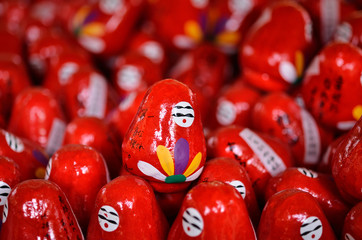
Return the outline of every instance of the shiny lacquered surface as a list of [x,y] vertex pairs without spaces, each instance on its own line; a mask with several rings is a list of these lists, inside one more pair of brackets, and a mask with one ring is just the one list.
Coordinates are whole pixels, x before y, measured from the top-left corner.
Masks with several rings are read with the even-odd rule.
[[143,177],[149,181],[156,191],[163,192],[173,192],[183,190],[194,180],[201,174],[206,157],[206,149],[201,120],[201,118],[195,98],[191,90],[185,85],[175,80],[168,79],[159,82],[155,84],[148,90],[128,131],[124,138],[123,145],[123,163],[126,170],[133,174]]
[[362,182],[362,163],[361,159],[362,149],[362,119],[361,117],[352,129],[351,129],[338,146],[336,152],[333,156],[332,165],[332,173],[335,181],[340,192],[344,198],[348,201],[352,203],[356,203],[362,200],[362,194],[361,190]]
[[362,202],[360,202],[354,206],[349,212],[345,219],[343,229],[343,233],[342,238],[347,239],[345,240],[361,239],[362,233],[362,224],[361,226],[362,218]]
[[311,194],[318,202],[334,230],[338,237],[341,233],[343,225],[343,221],[350,207],[344,200],[339,193],[335,183],[330,175],[316,172],[306,168],[289,168],[280,175],[270,179],[266,188],[266,198],[268,199],[276,193],[286,189],[297,189]]
[[258,228],[258,239],[268,240],[281,239],[292,239],[305,240],[309,239],[318,240],[330,240],[337,239],[334,234],[333,231],[317,201],[309,194],[305,192],[293,189],[290,189],[279,192],[270,198],[264,208]]
[[360,80],[362,68],[362,50],[347,43],[331,43],[322,50],[313,60],[307,70],[303,80],[302,93],[307,108],[315,118],[319,122],[324,126],[342,131],[350,130],[362,114],[362,85]]
[[253,187],[248,174],[245,169],[236,161],[230,158],[213,158],[215,159],[208,160],[205,164],[205,168],[198,181],[198,183],[205,182],[209,182],[218,181],[226,183],[232,186],[237,190],[244,200],[250,217],[254,225],[257,226],[260,216],[260,210],[256,198]]
[[63,145],[72,144],[81,144],[89,146],[95,149],[101,153],[105,160],[110,173],[111,178],[114,178],[118,176],[122,165],[122,156],[121,147],[117,139],[115,134],[109,126],[101,119],[94,117],[79,117],[74,119],[67,125],[64,138]]
[[309,168],[315,168],[320,161],[322,154],[325,150],[327,145],[333,140],[333,133],[322,128],[319,125],[314,118],[308,111],[297,104],[294,99],[285,93],[279,92],[268,94],[257,101],[252,112],[252,123],[254,128],[269,135],[277,137],[290,146],[292,153],[297,165]]
[[51,158],[47,166],[45,178],[57,184],[65,194],[83,231],[86,231],[92,210],[93,210],[94,205],[98,191],[109,181],[108,170],[104,159],[100,153],[88,146],[77,144],[70,144],[59,149]]
[[234,159],[245,168],[252,182],[256,194],[260,200],[263,198],[264,190],[268,180],[271,176],[275,176],[294,164],[290,151],[286,145],[272,137],[255,132],[247,128],[236,126],[222,127],[210,134],[210,135],[207,141],[208,152],[211,157],[228,157]]
[[61,145],[62,139],[64,135],[65,125],[65,117],[60,105],[53,94],[48,89],[37,87],[32,87],[22,91],[16,97],[9,122],[8,130],[21,137],[29,139],[38,144],[45,149],[48,154],[53,154]]
[[154,240],[161,239],[165,239],[168,231],[168,223],[157,203],[156,199],[151,186],[144,180],[138,177],[129,175],[130,176],[121,176],[115,179],[106,185],[99,191],[93,211],[91,216],[88,230],[87,239],[92,240],[97,240],[102,239],[106,240],[117,239],[149,239]]
[[77,221],[65,195],[57,185],[49,181],[37,179],[39,180],[27,180],[17,185],[13,190],[8,199],[8,203],[6,204],[7,210],[3,216],[3,223],[0,235],[0,239],[5,240],[38,239],[45,239],[49,238],[58,239],[74,239],[79,240],[84,239]]
[[8,157],[14,161],[19,166],[19,170],[21,174],[21,181],[28,179],[37,178],[43,178],[45,174],[45,169],[47,165],[48,161],[48,156],[41,147],[37,145],[26,139],[21,138],[3,129],[0,129],[0,155]]
[[241,48],[240,55],[241,68],[243,69],[243,75],[248,82],[257,87],[265,91],[287,90],[301,78],[304,69],[307,65],[314,50],[314,45],[312,33],[313,31],[312,22],[306,10],[296,3],[291,1],[275,1],[277,2],[264,9],[261,15],[258,19],[252,26]]
[[249,218],[248,212],[242,196],[230,185],[225,183],[215,181],[211,182],[200,183],[189,191],[184,200],[178,215],[171,228],[168,236],[168,240],[177,239],[245,239],[251,240],[256,238],[253,227]]

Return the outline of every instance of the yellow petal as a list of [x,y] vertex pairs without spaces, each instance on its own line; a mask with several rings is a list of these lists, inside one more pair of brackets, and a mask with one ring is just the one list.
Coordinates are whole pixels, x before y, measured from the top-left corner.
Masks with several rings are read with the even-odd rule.
[[353,117],[357,120],[359,120],[362,115],[362,105],[358,105],[354,107],[352,113]]
[[225,44],[229,45],[231,44],[233,45],[237,43],[240,39],[240,34],[236,32],[222,32],[222,33],[218,35],[216,39],[217,43]]
[[159,145],[156,150],[159,161],[163,169],[169,176],[174,175],[174,164],[173,159],[170,152],[165,146]]
[[104,35],[105,32],[104,25],[100,23],[91,23],[87,25],[82,29],[82,33],[83,35],[94,36],[100,36]]
[[203,36],[202,35],[202,31],[198,23],[194,21],[187,21],[185,24],[185,30],[184,28],[186,35],[187,35],[197,42],[201,41]]
[[295,63],[298,77],[300,77],[302,75],[304,66],[304,57],[302,52],[301,51],[297,51],[295,55]]
[[89,6],[85,6],[81,8],[76,14],[73,20],[73,27],[79,27],[88,14],[90,10],[90,7]]
[[194,158],[191,163],[187,169],[184,173],[183,175],[186,177],[187,177],[193,173],[199,166],[201,162],[202,155],[200,151]]

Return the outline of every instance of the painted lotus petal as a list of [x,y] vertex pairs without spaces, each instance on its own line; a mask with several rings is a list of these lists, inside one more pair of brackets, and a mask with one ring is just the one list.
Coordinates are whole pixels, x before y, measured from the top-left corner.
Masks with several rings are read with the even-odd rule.
[[181,138],[176,142],[174,150],[175,166],[175,173],[176,175],[181,174],[184,172],[188,164],[189,160],[189,145],[186,139],[182,138]]
[[146,162],[142,161],[139,161],[137,164],[138,169],[144,174],[146,175],[154,178],[161,181],[165,181],[166,177],[165,175],[164,175],[160,172],[154,167],[150,164]]
[[190,181],[194,181],[195,180],[199,177],[202,172],[204,167],[201,167],[200,169],[190,176],[186,178],[186,182]]
[[164,146],[163,145],[159,145],[156,150],[158,158],[162,168],[169,176],[174,175],[174,165],[173,160],[171,154],[168,149]]
[[193,173],[199,166],[201,162],[202,156],[201,152],[199,152],[194,158],[191,163],[187,169],[184,173],[183,175],[186,177],[187,177]]

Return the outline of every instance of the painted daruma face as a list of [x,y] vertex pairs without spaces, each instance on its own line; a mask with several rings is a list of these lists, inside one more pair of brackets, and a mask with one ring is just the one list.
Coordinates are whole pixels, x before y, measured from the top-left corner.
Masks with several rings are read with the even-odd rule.
[[200,235],[202,233],[204,225],[202,216],[201,215],[195,208],[188,208],[184,211],[182,219],[182,226],[186,234],[191,237],[196,237]]
[[186,102],[179,102],[173,107],[172,112],[172,116],[174,121],[178,126],[185,127],[189,127],[193,124],[194,118],[194,111],[190,103]]
[[323,231],[323,227],[322,223],[318,217],[316,217],[312,216],[304,220],[302,225],[301,226],[300,231],[301,237],[305,240],[317,240],[321,238]]
[[119,216],[117,212],[114,208],[110,206],[105,205],[101,207],[98,213],[98,218],[99,224],[102,229],[107,232],[112,232],[116,230],[118,228],[119,224]]

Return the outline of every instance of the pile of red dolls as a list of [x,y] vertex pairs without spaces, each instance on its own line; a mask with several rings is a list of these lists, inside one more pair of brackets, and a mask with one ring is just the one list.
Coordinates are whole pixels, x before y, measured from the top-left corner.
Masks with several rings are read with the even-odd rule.
[[54,239],[97,240],[136,239],[274,240],[278,239],[309,240],[362,240],[362,0],[56,0],[2,0],[0,7],[0,240]]

